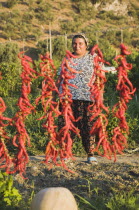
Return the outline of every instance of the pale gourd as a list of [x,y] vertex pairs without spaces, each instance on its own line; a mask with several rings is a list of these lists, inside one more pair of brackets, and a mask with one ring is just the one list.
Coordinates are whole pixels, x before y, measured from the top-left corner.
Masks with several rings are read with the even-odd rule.
[[46,188],[39,191],[35,196],[32,201],[30,210],[76,210],[78,209],[77,206],[75,199],[73,195],[67,188],[61,187],[52,187],[50,188]]

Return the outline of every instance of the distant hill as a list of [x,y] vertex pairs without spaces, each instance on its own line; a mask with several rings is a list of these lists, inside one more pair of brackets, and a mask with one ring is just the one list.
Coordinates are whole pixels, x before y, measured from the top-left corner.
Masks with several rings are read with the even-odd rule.
[[[0,27],[0,43],[4,43],[7,41],[15,41],[19,44],[22,49],[25,45],[30,47],[35,46],[38,41],[48,39],[51,31],[52,38],[63,35],[71,36],[69,35],[79,32],[83,32],[89,34],[90,37],[98,42],[98,40],[102,38],[106,38],[109,42],[116,46],[116,40],[125,41],[132,46],[138,48],[139,42],[139,31],[138,27],[139,15],[139,0],[106,0],[108,1],[100,0],[33,0],[0,0],[0,18],[1,22]],[[112,39],[115,39],[115,42],[113,43]]]

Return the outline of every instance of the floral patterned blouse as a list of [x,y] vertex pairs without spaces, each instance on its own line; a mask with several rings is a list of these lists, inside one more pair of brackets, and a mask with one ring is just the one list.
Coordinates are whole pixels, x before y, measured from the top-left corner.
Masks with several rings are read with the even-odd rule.
[[[88,53],[85,56],[77,58],[72,58],[72,62],[76,65],[74,65],[71,63],[69,63],[69,66],[78,71],[82,71],[79,73],[77,73],[75,78],[69,80],[69,83],[76,85],[79,88],[76,88],[69,86],[70,89],[72,94],[72,99],[75,100],[81,100],[90,101],[90,87],[88,85],[89,82],[92,77],[92,76],[94,72],[94,62],[93,62],[95,55],[96,54],[92,55]],[[59,91],[62,92],[62,88],[60,85]],[[60,74],[61,68],[58,73],[59,76]]]

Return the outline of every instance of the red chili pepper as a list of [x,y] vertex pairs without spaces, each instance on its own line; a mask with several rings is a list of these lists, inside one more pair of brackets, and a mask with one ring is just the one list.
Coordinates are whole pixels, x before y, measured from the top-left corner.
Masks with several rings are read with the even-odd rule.
[[[62,70],[61,72],[61,76],[63,80],[62,89],[63,89],[62,94],[59,95],[60,99],[60,102],[62,107],[61,114],[63,117],[65,122],[65,126],[62,127],[59,132],[55,135],[56,139],[54,138],[53,137],[54,141],[51,140],[51,144],[48,145],[49,149],[49,154],[46,154],[46,162],[48,162],[50,154],[54,151],[56,151],[53,155],[53,156],[51,154],[52,159],[52,160],[56,165],[60,165],[64,167],[65,169],[69,171],[69,170],[66,166],[63,160],[63,158],[72,158],[72,140],[70,134],[71,130],[72,131],[78,135],[79,135],[79,130],[75,127],[74,123],[77,119],[74,118],[71,107],[72,101],[72,95],[69,88],[67,87],[71,86],[75,86],[73,87],[77,88],[76,86],[69,83],[69,79],[74,78],[76,73],[78,73],[79,72],[70,67],[69,63],[71,62],[72,64],[72,57],[76,58],[75,57],[77,56],[72,55],[72,53],[68,51],[66,53],[65,60],[64,58],[61,66]],[[62,162],[58,164],[57,162],[57,158],[59,155],[61,161]],[[53,108],[52,103],[50,107],[51,109],[49,110],[53,110]],[[48,129],[50,129],[50,123],[48,126]],[[57,145],[58,147],[58,149],[54,149]],[[52,130],[54,127],[55,126],[52,126]],[[51,114],[51,118],[52,120],[52,116]]]
[[22,80],[21,95],[18,101],[18,105],[19,109],[13,118],[12,121],[13,126],[16,128],[16,133],[13,138],[12,142],[14,146],[18,148],[18,152],[14,158],[12,159],[13,167],[12,171],[8,165],[7,173],[13,174],[11,173],[19,172],[23,177],[23,173],[25,173],[26,165],[27,164],[29,160],[28,155],[26,151],[26,144],[27,142],[29,146],[30,144],[30,138],[26,130],[24,122],[25,120],[27,115],[31,114],[32,111],[35,111],[35,107],[33,107],[29,100],[28,94],[29,96],[31,89],[31,81],[33,78],[37,78],[38,72],[32,68],[35,67],[35,66],[31,58],[22,54],[24,53],[22,52],[18,55],[21,60],[21,65],[22,63],[23,70],[20,76],[21,76]]
[[[106,115],[109,113],[109,108],[104,105],[103,100],[104,85],[106,81],[106,79],[102,65],[104,63],[108,63],[103,59],[103,55],[101,51],[98,46],[99,45],[95,45],[91,50],[91,54],[94,55],[94,74],[96,75],[92,75],[92,77],[89,84],[88,84],[90,88],[92,103],[93,104],[89,106],[88,109],[92,115],[90,118],[90,121],[93,121],[93,125],[91,131],[90,129],[90,134],[99,136],[99,140],[96,146],[92,151],[93,152],[98,152],[99,155],[104,156],[110,159],[111,158],[110,156],[112,152],[110,146],[108,138],[107,129],[106,129],[108,122]],[[100,151],[100,147],[102,146],[103,152]],[[104,110],[106,113],[106,114],[102,113]],[[95,119],[95,123],[94,121]]]
[[0,72],[0,81],[2,78],[2,72]]
[[41,101],[43,108],[45,114],[37,120],[45,119],[45,121],[42,126],[46,129],[49,135],[49,137],[50,141],[48,143],[46,147],[45,156],[45,160],[44,162],[48,164],[49,164],[51,168],[52,166],[51,162],[50,165],[49,162],[50,158],[53,164],[57,164],[57,158],[60,154],[60,145],[57,135],[58,137],[57,130],[57,125],[55,125],[55,117],[58,117],[60,113],[59,108],[58,109],[59,105],[58,102],[53,101],[53,97],[52,95],[54,91],[59,94],[56,84],[54,80],[56,72],[55,70],[56,68],[54,67],[52,59],[49,58],[49,55],[45,55],[47,56],[41,56],[42,61],[40,65],[41,71],[40,76],[43,76],[44,78],[43,82],[42,83],[42,94],[36,100],[36,105]]
[[123,43],[120,44],[121,54],[124,55],[128,55],[132,53],[129,51],[127,45],[126,47]]
[[[3,112],[6,110],[6,106],[4,101],[0,96],[0,168],[5,168],[6,171],[10,168],[8,167],[12,167],[13,159],[9,154],[9,151],[6,145],[5,141],[9,140],[10,138],[7,134],[5,130],[5,127],[10,124],[12,123],[12,119],[8,118],[3,116]],[[3,121],[7,121],[7,124],[3,123]]]
[[136,89],[135,88],[134,89],[132,84],[128,78],[128,72],[126,72],[132,68],[132,65],[127,63],[126,58],[125,56],[131,53],[132,52],[129,52],[127,47],[123,44],[120,45],[121,50],[121,54],[115,57],[115,60],[118,64],[117,70],[118,72],[118,82],[117,87],[116,87],[119,92],[119,97],[120,95],[119,102],[114,105],[112,111],[114,116],[118,118],[119,119],[119,123],[117,127],[115,129],[114,127],[112,141],[113,143],[112,148],[115,153],[115,157],[116,156],[116,152],[122,154],[122,152],[127,146],[127,140],[124,134],[127,133],[128,135],[129,131],[129,127],[126,121],[126,119],[125,114],[127,109],[127,105],[126,104],[132,99],[131,95],[133,95]]

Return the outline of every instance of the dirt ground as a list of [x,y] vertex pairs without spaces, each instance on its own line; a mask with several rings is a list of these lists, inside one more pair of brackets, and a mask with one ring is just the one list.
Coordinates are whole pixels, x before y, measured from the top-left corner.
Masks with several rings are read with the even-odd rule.
[[85,157],[76,157],[76,160],[70,160],[66,162],[67,167],[75,173],[71,173],[60,167],[55,166],[49,170],[48,166],[41,162],[45,156],[31,156],[26,171],[26,177],[29,179],[23,179],[18,175],[15,176],[15,180],[17,180],[17,186],[20,191],[25,199],[31,197],[32,192],[36,193],[40,190],[49,187],[65,187],[69,189],[73,194],[77,194],[84,197],[87,197],[89,192],[91,192],[95,189],[99,189],[100,193],[105,191],[109,196],[112,192],[112,188],[117,189],[117,191],[131,191],[133,188],[138,195],[139,191],[139,153],[130,154],[126,153],[123,155],[117,155],[117,161],[115,162],[99,156],[97,156],[98,161],[97,165],[88,164]]

